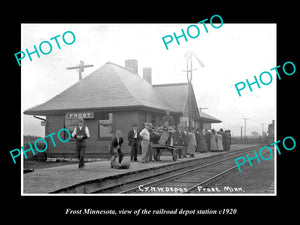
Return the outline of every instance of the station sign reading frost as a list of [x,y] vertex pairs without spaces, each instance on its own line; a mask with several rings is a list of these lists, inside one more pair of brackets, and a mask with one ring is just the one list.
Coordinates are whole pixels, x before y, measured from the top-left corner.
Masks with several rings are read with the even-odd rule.
[[94,112],[81,112],[79,113],[66,113],[66,118],[71,119],[83,118],[84,119],[93,119],[94,117]]

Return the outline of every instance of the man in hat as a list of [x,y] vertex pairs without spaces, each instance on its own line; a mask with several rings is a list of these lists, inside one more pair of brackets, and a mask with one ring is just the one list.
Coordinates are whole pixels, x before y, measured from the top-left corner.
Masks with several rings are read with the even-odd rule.
[[186,151],[187,143],[187,139],[186,135],[183,130],[183,126],[180,122],[177,126],[177,129],[174,134],[174,146],[176,146],[180,149],[179,154],[179,158],[184,157],[182,158],[186,158]]
[[173,116],[170,115],[170,111],[168,108],[166,111],[166,115],[162,118],[162,122],[164,125],[167,120],[169,125],[170,126],[174,126],[174,120]]
[[79,168],[83,168],[84,166],[84,156],[86,149],[86,139],[90,137],[90,135],[88,127],[84,125],[84,121],[82,117],[81,116],[78,120],[78,124],[75,128],[72,134],[72,137],[76,139],[76,150],[77,156],[79,160]]
[[139,161],[137,159],[138,148],[139,144],[139,140],[140,136],[138,132],[138,128],[137,124],[133,124],[133,127],[131,131],[129,131],[128,136],[128,141],[129,141],[128,145],[131,146],[131,162],[135,161],[135,162]]
[[224,149],[225,151],[229,151],[230,149],[231,141],[231,137],[230,130],[225,130],[225,140],[224,141],[225,145]]

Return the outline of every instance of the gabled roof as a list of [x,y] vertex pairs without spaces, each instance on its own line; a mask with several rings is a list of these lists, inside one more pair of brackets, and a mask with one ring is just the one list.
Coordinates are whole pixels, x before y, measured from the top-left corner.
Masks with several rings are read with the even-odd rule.
[[[24,114],[33,115],[46,115],[50,113],[68,112],[72,111],[103,110],[116,110],[141,107],[162,111],[168,110],[186,115],[187,108],[188,90],[188,84],[184,83],[170,84],[152,85],[138,75],[128,70],[124,67],[118,65],[108,61],[107,63],[73,85],[43,104],[33,107],[25,111]],[[201,119],[213,123],[221,121],[198,110],[194,93],[192,87],[192,116],[196,119]]]
[[222,121],[216,118],[205,113],[201,111],[198,113],[200,114],[200,118],[205,121],[207,122],[216,123],[221,123]]
[[172,108],[179,112],[184,112],[185,108],[186,108],[188,93],[188,83],[175,83],[173,84],[165,84],[153,85],[153,86],[159,93],[168,103]]
[[173,111],[166,101],[158,93],[150,84],[141,77],[125,68],[110,62],[107,63],[67,89],[46,102],[25,111],[24,114],[37,115],[43,115],[52,112],[63,111],[95,109],[105,109],[139,107],[146,107],[161,110],[171,109]]
[[[187,114],[187,110],[188,88],[188,83],[174,83],[172,84],[165,84],[153,85],[153,86],[159,93],[168,103],[173,109],[179,112],[182,112],[185,116],[189,116]],[[191,85],[192,93],[192,103],[193,107],[192,112],[192,118],[212,123],[218,123],[222,122],[214,117],[207,114],[203,112],[200,112],[197,107],[197,103],[194,94],[193,88]]]

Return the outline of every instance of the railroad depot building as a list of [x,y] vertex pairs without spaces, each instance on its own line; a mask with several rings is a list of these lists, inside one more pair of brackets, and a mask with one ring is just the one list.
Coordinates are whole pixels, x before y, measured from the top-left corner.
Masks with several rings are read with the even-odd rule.
[[[90,132],[90,137],[87,143],[87,150],[85,154],[88,158],[103,156],[109,153],[109,145],[114,132],[119,129],[122,131],[125,143],[122,148],[125,154],[131,152],[127,140],[127,134],[132,129],[132,125],[136,123],[141,131],[145,122],[152,122],[153,124],[160,125],[166,110],[170,110],[170,114],[174,117],[175,124],[181,123],[188,124],[188,83],[180,83],[152,85],[152,72],[151,68],[143,68],[143,77],[138,75],[138,64],[137,60],[125,60],[125,68],[112,62],[108,62],[87,76],[48,101],[25,111],[24,114],[29,115],[46,117],[45,128],[45,136],[54,132],[56,133],[62,128],[67,128],[72,133],[77,123],[78,117],[83,117]],[[219,123],[221,121],[209,115],[199,111],[192,86],[191,87],[191,98],[192,124],[197,127],[211,129],[211,123]],[[47,153],[48,157],[68,157],[75,158],[75,142],[72,138],[69,142],[63,143],[58,140],[56,135],[53,136],[56,146],[55,148],[49,140]],[[66,139],[68,133],[64,133]]]

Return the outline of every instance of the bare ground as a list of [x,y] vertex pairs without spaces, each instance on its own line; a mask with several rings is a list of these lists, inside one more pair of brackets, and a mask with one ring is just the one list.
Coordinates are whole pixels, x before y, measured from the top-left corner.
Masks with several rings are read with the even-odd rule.
[[[256,160],[252,160],[253,167],[250,167],[248,162],[246,162],[246,166],[242,167],[240,172],[236,171],[225,176],[217,180],[212,183],[208,184],[207,188],[217,188],[222,191],[220,193],[259,193],[270,194],[274,193],[274,155],[272,158],[266,161],[264,160],[260,160],[260,165]],[[227,190],[224,190],[224,187],[242,188],[242,192],[240,190],[231,192]]]

